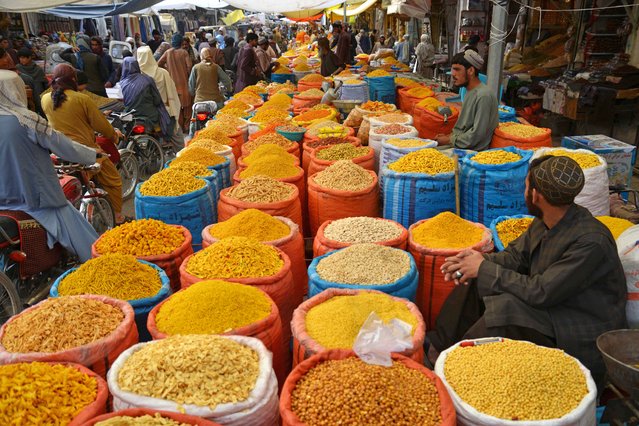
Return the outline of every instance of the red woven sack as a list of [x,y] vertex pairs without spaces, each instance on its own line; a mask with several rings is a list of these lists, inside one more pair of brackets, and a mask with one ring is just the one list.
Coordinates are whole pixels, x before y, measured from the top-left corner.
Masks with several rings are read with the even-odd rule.
[[459,111],[455,108],[452,115],[445,120],[443,116],[417,105],[414,109],[414,127],[418,130],[420,138],[429,139],[434,139],[437,134],[450,134],[452,131],[456,123],[459,116]]

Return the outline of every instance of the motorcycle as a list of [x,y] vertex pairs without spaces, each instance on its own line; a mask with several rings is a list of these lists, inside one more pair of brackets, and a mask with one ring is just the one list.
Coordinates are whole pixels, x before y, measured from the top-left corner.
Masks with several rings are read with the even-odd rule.
[[206,123],[216,115],[217,109],[217,103],[213,101],[205,101],[201,102],[194,103],[192,109],[192,113],[189,136],[192,138],[197,131],[201,130],[206,127]]
[[[54,281],[67,270],[77,264],[77,260],[57,244],[52,248],[48,247],[46,230],[35,220],[25,212],[17,211],[0,210],[0,324],[4,323],[12,316],[46,298]],[[84,186],[88,180],[88,174],[99,170],[99,164],[89,166],[69,165],[55,165],[59,172],[66,171],[83,174],[86,180],[81,180],[73,174],[59,174],[59,182],[67,199],[87,217],[102,216],[101,211],[102,201],[108,202],[104,198],[104,192],[90,184],[85,193]],[[113,212],[111,208],[111,218],[114,223]]]
[[117,148],[121,144],[114,145],[110,139],[97,135],[96,141],[103,151],[109,153],[109,158],[114,164],[121,178],[122,184],[122,195],[123,199],[129,199],[134,192],[138,182],[139,166],[137,158],[132,150],[125,148]]

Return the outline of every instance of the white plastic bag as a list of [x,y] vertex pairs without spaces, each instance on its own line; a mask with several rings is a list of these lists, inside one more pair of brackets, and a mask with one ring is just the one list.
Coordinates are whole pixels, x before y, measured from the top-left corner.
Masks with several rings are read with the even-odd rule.
[[251,348],[258,353],[259,361],[259,374],[254,387],[245,401],[234,403],[220,404],[213,410],[207,407],[190,404],[181,404],[168,400],[140,395],[120,389],[117,380],[119,372],[128,357],[148,344],[155,344],[159,341],[153,341],[136,344],[124,352],[116,359],[108,373],[107,378],[109,389],[113,397],[113,411],[131,408],[146,408],[186,414],[202,417],[222,425],[237,426],[276,426],[279,420],[278,403],[278,383],[272,367],[272,355],[260,340],[255,338],[242,336],[221,336],[235,341]]
[[[593,216],[608,216],[610,212],[609,187],[609,180],[607,170],[607,161],[602,157],[597,155],[602,165],[583,170],[585,178],[585,184],[582,190],[575,199],[575,203],[588,209]],[[594,152],[583,149],[572,150],[564,148],[540,148],[532,155],[531,161],[557,149],[566,150],[572,152],[596,155]]]
[[[236,170],[236,160],[231,147],[227,145],[223,145],[225,149],[223,151],[219,151],[215,152],[215,153],[224,157],[228,159],[230,164],[229,165],[229,172],[231,177],[233,176]],[[188,145],[187,147],[181,150],[176,153],[176,157],[180,157],[185,150],[188,149]]]
[[398,319],[393,319],[387,324],[374,312],[372,312],[362,326],[354,342],[353,349],[360,359],[366,363],[388,367],[392,365],[391,353],[394,352],[400,353],[413,348],[412,333],[412,325]]
[[628,323],[631,328],[639,328],[639,243],[639,224],[629,228],[620,235],[617,239],[617,243],[618,253],[625,273],[628,296],[626,306],[626,314]]
[[457,424],[463,426],[594,426],[596,423],[596,405],[597,389],[589,370],[576,359],[575,359],[585,376],[588,392],[578,406],[572,411],[559,419],[530,421],[515,421],[502,419],[481,413],[472,406],[463,401],[447,381],[445,375],[444,368],[447,356],[450,352],[454,350],[463,342],[460,342],[440,354],[435,365],[434,371],[440,378],[448,391],[451,398],[457,414]]

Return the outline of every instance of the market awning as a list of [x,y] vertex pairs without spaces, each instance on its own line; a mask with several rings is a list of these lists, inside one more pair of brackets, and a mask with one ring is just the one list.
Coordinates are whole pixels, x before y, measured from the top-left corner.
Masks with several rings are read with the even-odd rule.
[[288,12],[303,11],[311,9],[322,10],[334,6],[343,2],[343,0],[283,0],[264,3],[253,0],[224,0],[232,6],[242,10],[269,13],[283,13]]
[[283,13],[286,17],[293,21],[300,22],[305,22],[316,21],[321,19],[323,15],[323,9],[310,9],[308,10],[292,12],[287,12]]
[[27,12],[36,11],[49,8],[76,3],[78,3],[82,0],[24,0],[19,2],[15,2],[3,1],[0,5],[0,12]]
[[387,15],[398,14],[420,19],[424,18],[426,14],[430,12],[431,0],[391,0],[391,4],[387,7]]
[[[346,16],[348,17],[355,16],[360,14],[371,7],[376,4],[377,0],[366,0],[364,3],[356,4],[351,6],[347,6]],[[344,13],[343,10],[343,6],[340,7],[332,8],[329,12],[335,15],[343,17]]]
[[131,0],[125,3],[91,5],[81,4],[67,5],[44,10],[42,12],[62,17],[69,17],[75,19],[92,18],[116,15],[131,14],[148,8],[160,2],[157,0]]

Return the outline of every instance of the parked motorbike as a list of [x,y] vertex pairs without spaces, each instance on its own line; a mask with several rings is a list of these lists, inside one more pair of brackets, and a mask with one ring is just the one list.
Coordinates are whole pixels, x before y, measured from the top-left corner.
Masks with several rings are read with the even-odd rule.
[[[53,282],[63,273],[76,264],[77,260],[57,244],[52,248],[48,247],[46,230],[26,212],[18,211],[0,210],[0,325],[26,307],[34,305],[47,297]],[[96,229],[104,227],[98,223],[113,226],[115,221],[112,208],[105,198],[106,193],[90,183],[89,174],[99,170],[99,164],[88,166],[61,163],[54,165],[59,172],[59,182],[68,201],[81,211]]]
[[213,101],[205,101],[201,102],[193,103],[192,113],[189,136],[193,137],[196,132],[206,127],[206,123],[216,115],[217,109],[217,103]]

